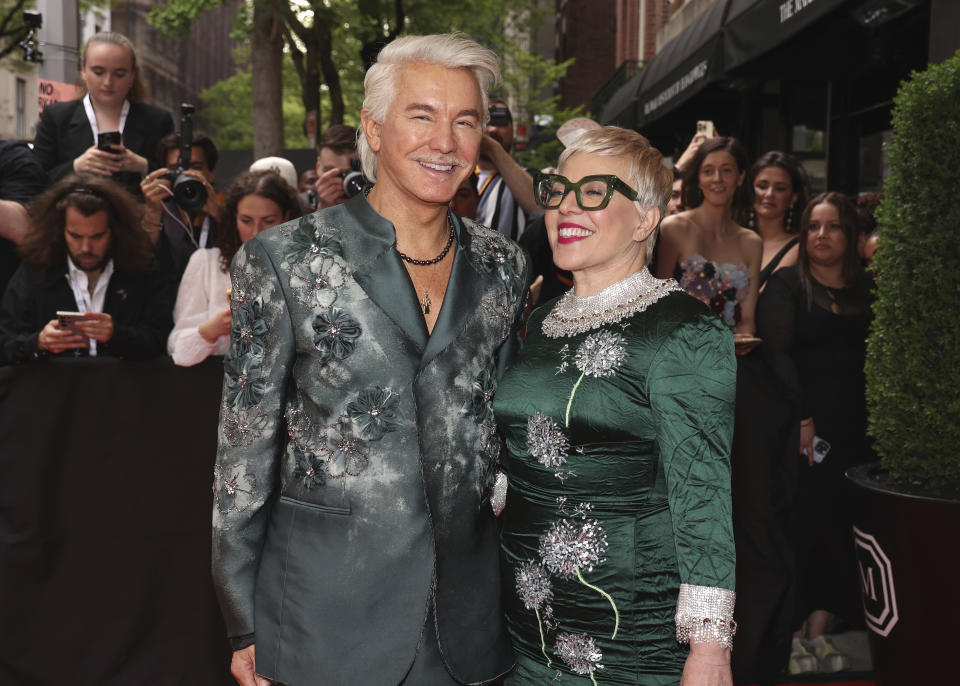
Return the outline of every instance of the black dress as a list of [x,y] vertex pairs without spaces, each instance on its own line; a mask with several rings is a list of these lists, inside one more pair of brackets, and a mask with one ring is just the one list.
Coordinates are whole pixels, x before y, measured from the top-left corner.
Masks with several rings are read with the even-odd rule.
[[867,334],[871,318],[872,278],[864,272],[859,273],[852,288],[831,289],[810,278],[809,294],[803,287],[798,265],[779,270],[770,277],[757,311],[758,333],[764,340],[763,355],[796,410],[796,419],[813,417],[817,436],[828,441],[832,447],[822,463],[808,467],[807,459],[799,454],[799,445],[794,448],[799,465],[796,536],[798,585],[797,624],[815,609],[828,610],[853,624],[861,624],[862,620],[844,473],[849,468],[875,459],[866,435],[866,421],[864,363]]

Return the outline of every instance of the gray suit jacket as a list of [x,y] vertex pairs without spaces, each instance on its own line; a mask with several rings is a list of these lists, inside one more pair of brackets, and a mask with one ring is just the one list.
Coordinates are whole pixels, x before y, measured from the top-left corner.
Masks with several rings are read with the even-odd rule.
[[500,450],[490,403],[500,372],[514,348],[529,276],[525,255],[516,245],[484,227],[454,218],[457,246],[448,289],[434,331],[428,336],[413,287],[395,250],[395,229],[361,197],[266,231],[244,245],[232,264],[233,343],[226,359],[214,493],[213,572],[230,637],[255,635],[259,673],[293,686],[352,684],[396,686],[413,662],[429,607],[434,606],[440,650],[451,673],[464,684],[489,680],[510,669],[512,659],[503,624],[499,587],[497,525],[488,502]]

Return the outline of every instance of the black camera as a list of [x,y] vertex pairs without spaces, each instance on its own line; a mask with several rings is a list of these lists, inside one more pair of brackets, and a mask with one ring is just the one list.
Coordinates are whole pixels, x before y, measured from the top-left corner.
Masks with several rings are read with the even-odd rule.
[[488,125],[497,127],[511,125],[512,119],[508,106],[503,105],[495,105],[489,107],[489,118]]
[[166,175],[171,184],[175,203],[184,210],[191,213],[197,212],[206,204],[208,197],[207,191],[203,181],[192,176],[186,175],[185,171],[190,169],[193,136],[192,131],[192,116],[195,111],[195,106],[183,102],[181,106],[181,118],[179,146],[180,150],[177,166]]
[[351,198],[362,192],[367,185],[367,181],[363,174],[360,158],[350,158],[350,169],[342,171],[339,175],[343,182],[344,196]]

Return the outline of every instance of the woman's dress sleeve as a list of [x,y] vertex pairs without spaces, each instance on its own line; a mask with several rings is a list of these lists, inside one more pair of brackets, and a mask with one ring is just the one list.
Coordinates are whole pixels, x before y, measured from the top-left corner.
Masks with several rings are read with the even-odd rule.
[[732,645],[735,575],[735,550],[732,527],[732,509],[730,483],[730,455],[734,422],[734,407],[736,392],[736,363],[732,336],[717,319],[705,314],[695,322],[680,326],[664,342],[655,356],[649,378],[649,393],[666,484],[681,582],[676,619],[678,640]]

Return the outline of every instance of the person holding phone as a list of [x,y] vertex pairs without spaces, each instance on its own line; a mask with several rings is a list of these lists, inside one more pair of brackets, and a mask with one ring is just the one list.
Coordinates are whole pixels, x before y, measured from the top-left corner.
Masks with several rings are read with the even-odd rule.
[[232,318],[228,294],[231,288],[229,265],[240,245],[267,228],[299,216],[300,206],[294,190],[275,172],[245,172],[235,179],[225,194],[224,229],[215,237],[215,247],[197,249],[191,255],[180,284],[174,311],[174,326],[167,343],[168,352],[178,366],[191,366],[199,363],[211,355],[224,355],[229,347]]
[[81,56],[80,87],[81,97],[75,100],[48,105],[43,110],[34,142],[34,151],[47,174],[48,182],[53,183],[71,173],[81,173],[112,176],[135,195],[140,197],[139,181],[154,167],[153,160],[157,142],[174,129],[173,118],[166,110],[145,103],[146,91],[140,76],[135,48],[128,38],[116,32],[99,32],[87,40]]
[[[859,236],[857,214],[853,202],[842,193],[831,192],[816,196],[801,214],[798,264],[775,271],[770,277],[758,307],[758,330],[764,341],[762,352],[793,406],[800,438],[792,444],[794,459],[800,462],[797,495],[798,617],[794,626],[804,625],[795,640],[791,660],[800,672],[804,662],[815,663],[818,671],[837,671],[845,667],[847,660],[824,634],[831,613],[857,625],[862,619],[844,477],[846,469],[875,459],[867,438],[864,380],[865,341],[871,319],[873,279],[861,266],[857,250]],[[818,462],[817,437],[831,444],[828,453]]]
[[172,324],[173,285],[153,269],[152,245],[140,226],[141,209],[136,200],[113,180],[93,174],[69,176],[36,197],[30,207],[31,227],[20,247],[22,263],[8,284],[0,306],[0,364],[17,364],[43,359],[50,355],[113,357],[145,359],[161,356]]

